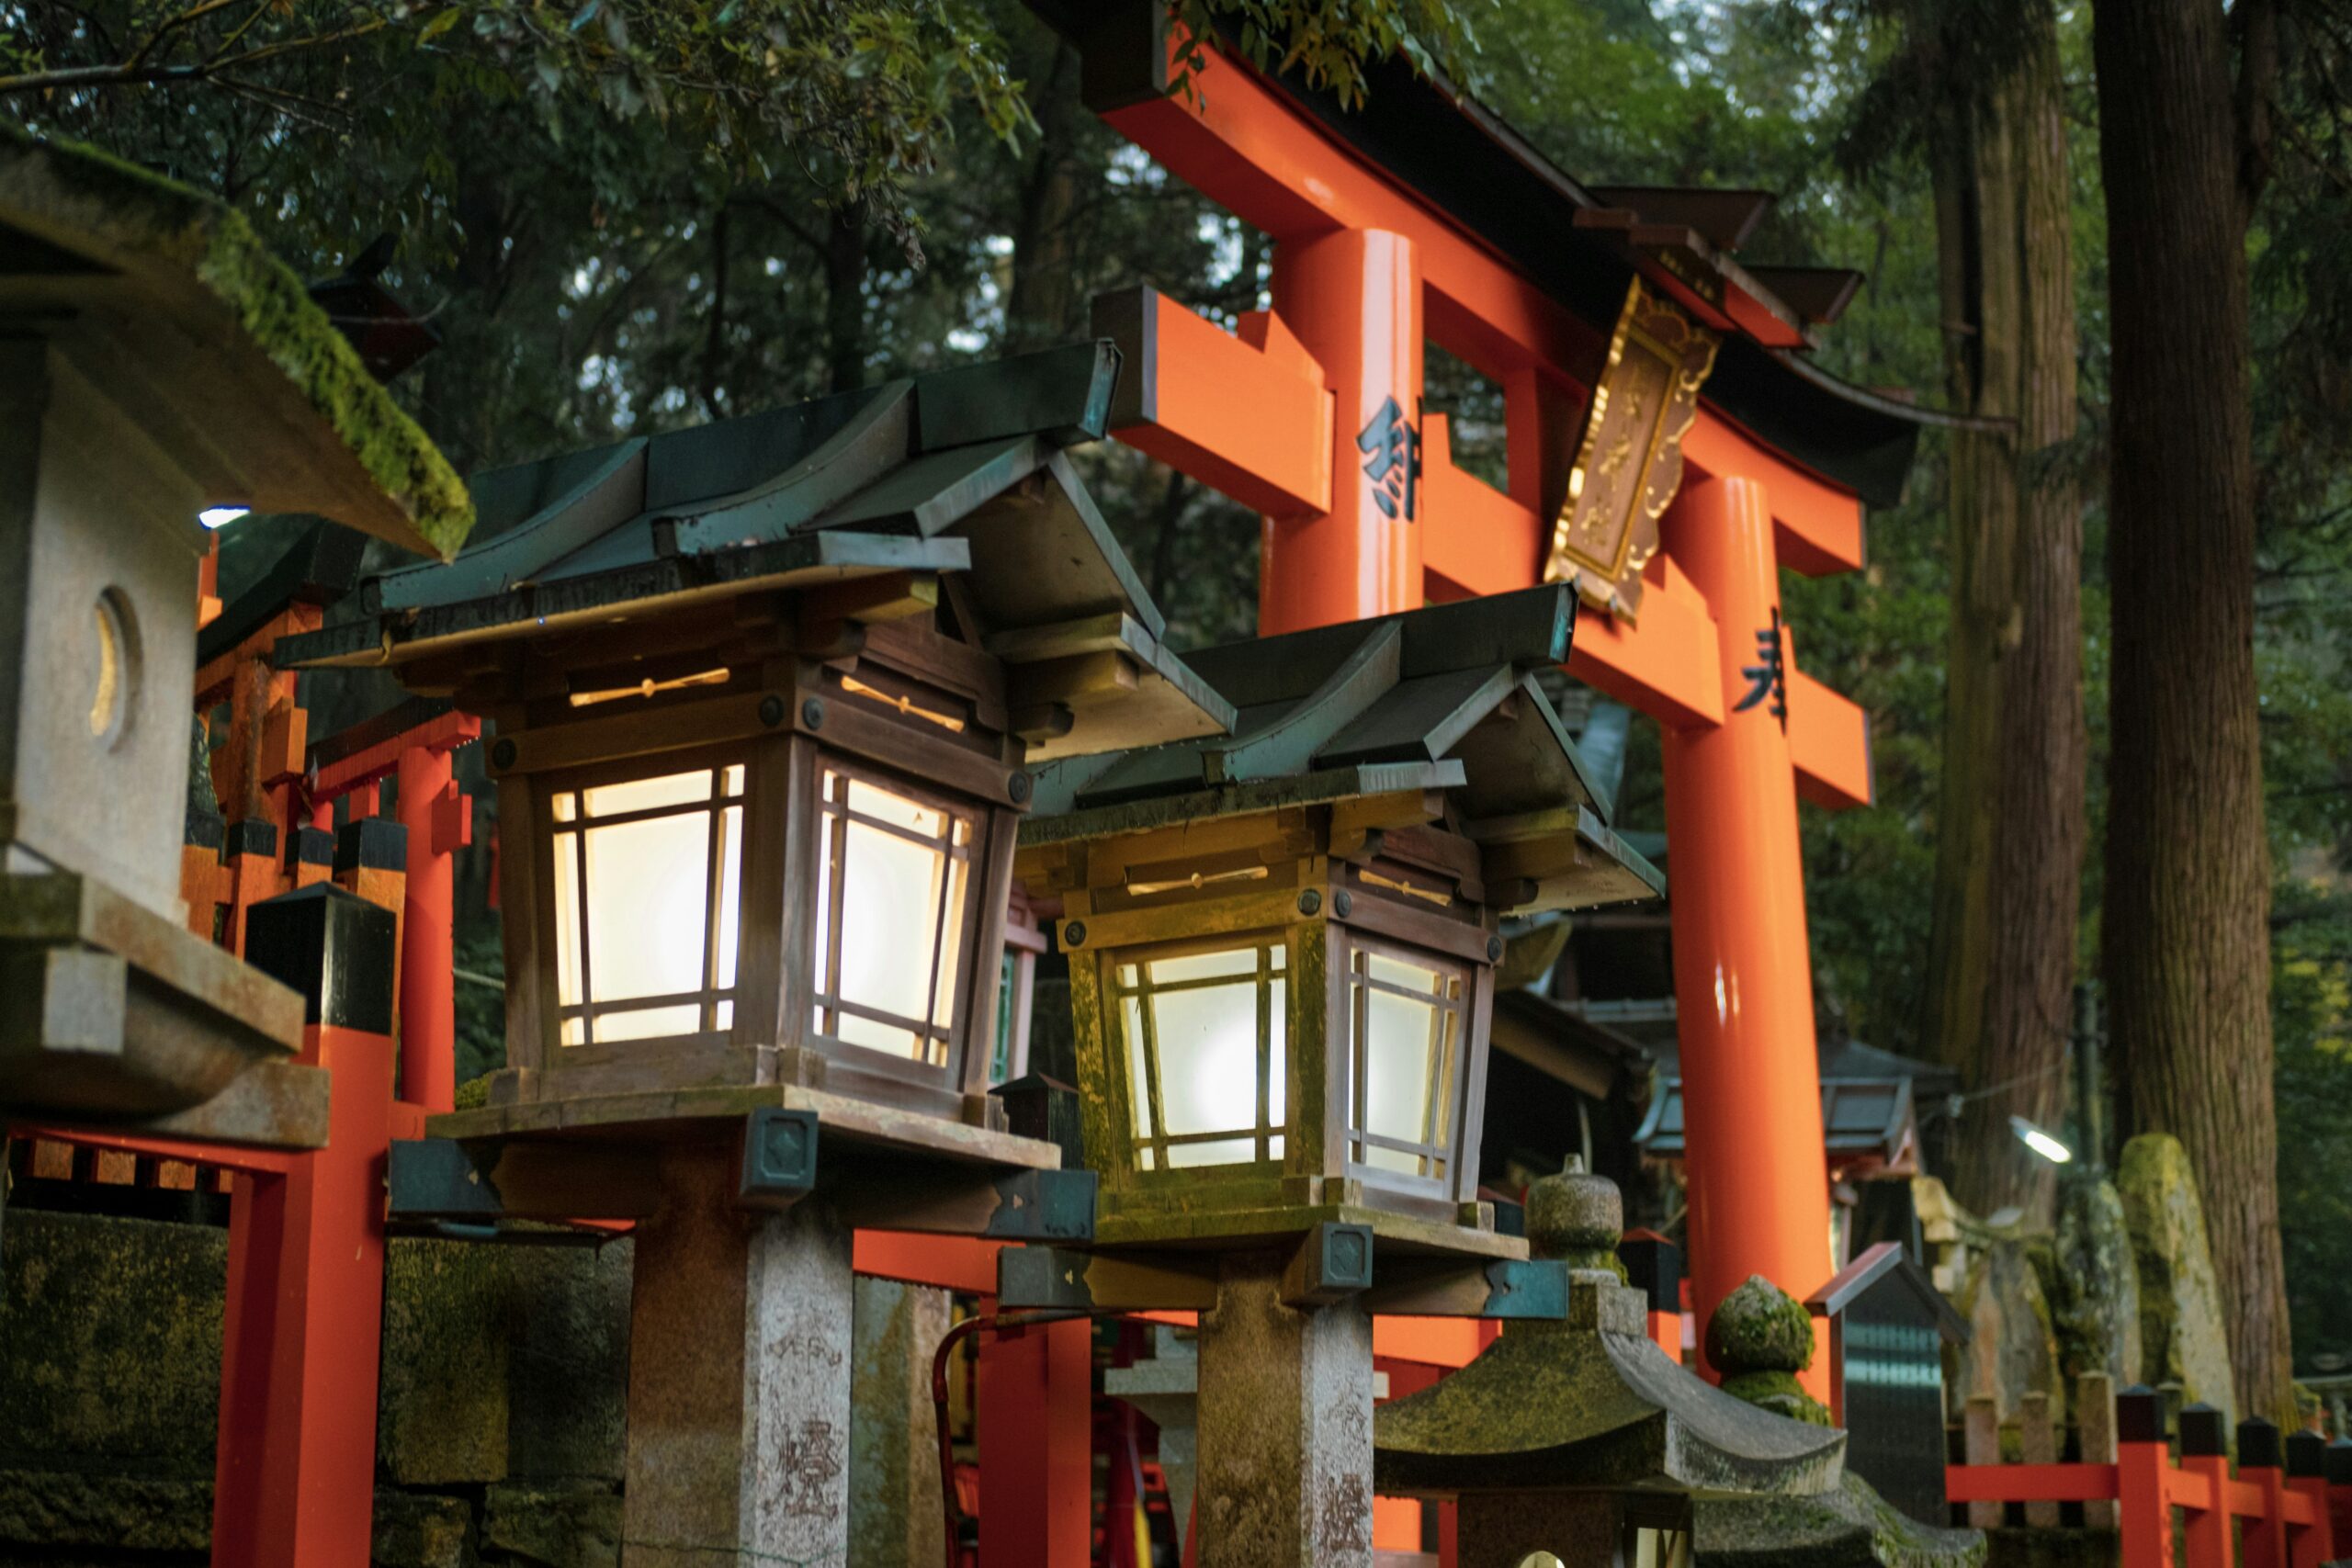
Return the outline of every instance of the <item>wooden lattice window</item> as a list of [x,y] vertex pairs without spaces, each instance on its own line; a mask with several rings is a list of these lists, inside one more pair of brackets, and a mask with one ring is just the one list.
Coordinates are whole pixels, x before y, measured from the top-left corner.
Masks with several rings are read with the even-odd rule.
[[818,1034],[931,1066],[947,1065],[965,986],[965,957],[974,912],[972,867],[978,818],[968,808],[827,757],[819,767],[820,873],[813,959],[814,1027]]
[[1110,964],[1112,998],[1124,1043],[1136,1168],[1143,1171],[1279,1160],[1284,1156],[1286,1047],[1285,945],[1278,935],[1255,940],[1195,942],[1118,954]]
[[1428,953],[1354,936],[1350,940],[1348,974],[1349,1069],[1345,1102],[1348,1108],[1350,1160],[1367,1168],[1442,1182],[1448,1179],[1458,1057],[1464,1038],[1468,974],[1464,967]]
[[722,1032],[732,1027],[740,927],[744,769],[740,763],[556,790],[549,796],[560,1041],[571,1045]]

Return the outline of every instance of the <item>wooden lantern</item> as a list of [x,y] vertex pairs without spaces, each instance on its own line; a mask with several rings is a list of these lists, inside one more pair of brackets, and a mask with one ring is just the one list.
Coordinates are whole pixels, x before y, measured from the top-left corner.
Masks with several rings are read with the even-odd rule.
[[1327,1221],[1369,1224],[1377,1235],[1454,1249],[1493,1247],[1490,1209],[1476,1201],[1488,1024],[1502,915],[1654,897],[1660,878],[1611,830],[1577,754],[1531,671],[1566,658],[1576,606],[1568,591],[1551,587],[1211,650],[1187,660],[1242,716],[1238,734],[1045,769],[1039,810],[1023,825],[1018,874],[1033,895],[1061,897],[1060,947],[1070,955],[1088,1159],[1102,1181],[1096,1237],[1099,1246],[1222,1240],[1239,1246]]
[[1036,759],[1223,728],[1230,710],[1158,645],[1160,623],[1061,450],[1100,432],[1118,360],[1108,345],[1085,344],[528,466],[477,483],[494,537],[449,566],[393,573],[373,587],[376,615],[307,638],[292,656],[316,665],[394,664],[406,683],[493,718],[508,969],[508,1066],[492,1085],[492,1106],[783,1083],[939,1117],[984,1122],[1002,983],[1011,861]]

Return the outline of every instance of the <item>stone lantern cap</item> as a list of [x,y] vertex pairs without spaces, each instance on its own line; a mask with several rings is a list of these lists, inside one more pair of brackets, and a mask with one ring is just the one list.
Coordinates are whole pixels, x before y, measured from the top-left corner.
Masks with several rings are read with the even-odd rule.
[[91,149],[0,127],[0,313],[14,333],[40,334],[197,484],[207,502],[326,516],[424,555],[450,556],[465,541],[475,513],[465,488],[424,434],[401,412],[293,273],[268,253],[240,212],[208,196]]
[[[363,584],[353,616],[277,646],[280,662],[315,667],[415,666],[492,644],[694,612],[723,626],[728,602],[752,595],[904,576],[953,578],[983,649],[1006,664],[1006,697],[1030,761],[1225,729],[1231,707],[1160,644],[1165,621],[1095,507],[1066,449],[1102,437],[1120,361],[1110,343],[1088,343],[929,375],[490,472],[473,480],[482,537],[451,563],[398,570]],[[1080,681],[1080,660],[1119,665],[1117,681]]]
[[1188,653],[1185,662],[1238,712],[1233,732],[1065,763],[1040,774],[1036,807],[1022,830],[1024,849],[1105,838],[1174,823],[1418,790],[1443,798],[1464,835],[1478,846],[1483,878],[1497,913],[1519,913],[1648,899],[1664,891],[1664,877],[1610,828],[1611,803],[1596,786],[1533,672],[1566,660],[1577,611],[1574,591],[1556,584]]
[[1718,1391],[1672,1360],[1646,1336],[1645,1300],[1609,1268],[1621,1224],[1616,1187],[1604,1179],[1573,1173],[1540,1180],[1530,1192],[1526,1216],[1532,1254],[1570,1263],[1570,1301],[1565,1323],[1519,1322],[1459,1372],[1377,1411],[1374,1428],[1375,1485],[1381,1495],[1459,1495],[1508,1492],[1662,1492],[1704,1497],[1821,1495],[1837,1489],[1844,1469],[1845,1433],[1775,1416]]

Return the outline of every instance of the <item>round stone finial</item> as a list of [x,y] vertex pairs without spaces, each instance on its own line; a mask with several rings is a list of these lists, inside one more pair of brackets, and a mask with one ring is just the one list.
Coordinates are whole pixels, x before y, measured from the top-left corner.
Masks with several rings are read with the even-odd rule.
[[1773,1413],[1810,1425],[1831,1426],[1830,1412],[1807,1393],[1795,1376],[1811,1364],[1814,1347],[1812,1319],[1803,1304],[1758,1274],[1725,1297],[1709,1322],[1706,1337],[1706,1359],[1721,1377],[1723,1392]]
[[1797,1372],[1805,1370],[1811,1362],[1814,1347],[1811,1317],[1803,1305],[1760,1275],[1753,1275],[1722,1301],[1707,1325],[1706,1351],[1709,1363],[1724,1377],[1753,1371]]
[[1615,1250],[1623,1232],[1623,1205],[1617,1184],[1605,1178],[1583,1172],[1573,1161],[1568,1171],[1537,1179],[1528,1190],[1525,1220],[1531,1253],[1536,1258],[1566,1260],[1573,1267],[1617,1270]]

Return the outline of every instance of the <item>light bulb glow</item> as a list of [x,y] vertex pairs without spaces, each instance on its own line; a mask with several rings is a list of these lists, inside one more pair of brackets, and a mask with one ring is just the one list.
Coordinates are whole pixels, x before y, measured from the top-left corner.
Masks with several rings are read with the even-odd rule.
[[1464,976],[1457,966],[1370,944],[1358,938],[1351,955],[1349,981],[1351,1042],[1349,1100],[1355,1162],[1406,1176],[1442,1178],[1451,1151],[1454,1067],[1463,1019]]
[[2038,1156],[2054,1164],[2069,1164],[2075,1156],[2071,1148],[2058,1138],[2022,1115],[2013,1114],[2009,1119],[2012,1129],[2022,1142]]
[[1283,948],[1278,942],[1117,963],[1113,976],[1126,1047],[1127,1084],[1139,1168],[1146,1170],[1235,1164],[1282,1157],[1286,1111],[1286,991]]
[[814,1029],[845,1043],[935,1065],[944,1065],[959,988],[975,824],[966,815],[827,768],[820,793],[825,850],[818,893]]
[[204,508],[199,512],[198,518],[201,525],[209,530],[217,530],[234,521],[249,514],[250,508],[239,505],[224,505]]
[[661,1038],[724,1030],[731,1026],[742,830],[743,769],[736,765],[563,791],[552,797],[552,888],[557,990],[564,1044]]

